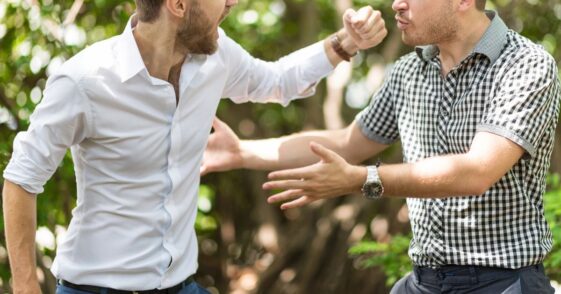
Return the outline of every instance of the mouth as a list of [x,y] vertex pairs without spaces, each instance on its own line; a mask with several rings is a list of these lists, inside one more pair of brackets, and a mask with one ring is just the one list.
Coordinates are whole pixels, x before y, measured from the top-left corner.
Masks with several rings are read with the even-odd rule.
[[395,18],[397,22],[397,25],[400,30],[405,30],[410,24],[409,22],[402,18],[396,15]]

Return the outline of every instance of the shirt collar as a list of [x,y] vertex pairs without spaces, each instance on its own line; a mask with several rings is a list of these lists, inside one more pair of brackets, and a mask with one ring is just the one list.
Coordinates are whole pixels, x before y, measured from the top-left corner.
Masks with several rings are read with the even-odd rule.
[[[498,59],[502,50],[507,42],[507,38],[508,28],[502,19],[498,15],[495,11],[486,11],[486,14],[492,22],[485,32],[480,40],[476,45],[472,53],[478,53],[487,56],[490,60],[492,65]],[[417,54],[422,60],[429,61],[438,55],[439,51],[438,47],[435,45],[429,45],[427,46],[421,46],[414,48]]]
[[143,70],[147,70],[141,56],[135,39],[133,33],[133,29],[136,25],[137,20],[135,14],[129,19],[125,28],[121,35],[116,48],[117,50],[116,55],[118,59],[121,82],[125,82]]

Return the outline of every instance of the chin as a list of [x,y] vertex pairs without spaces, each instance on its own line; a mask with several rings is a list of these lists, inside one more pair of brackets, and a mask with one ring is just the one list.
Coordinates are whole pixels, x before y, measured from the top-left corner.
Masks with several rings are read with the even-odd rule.
[[402,39],[403,43],[409,46],[422,46],[429,45],[432,44],[419,39],[411,38],[413,37],[406,35],[404,32],[402,35]]

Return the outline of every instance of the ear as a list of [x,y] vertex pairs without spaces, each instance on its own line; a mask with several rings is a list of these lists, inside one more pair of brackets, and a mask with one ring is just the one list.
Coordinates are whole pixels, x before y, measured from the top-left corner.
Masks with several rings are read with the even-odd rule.
[[165,4],[164,6],[168,13],[175,17],[182,18],[186,15],[188,8],[188,3],[186,3],[190,0],[165,0]]
[[461,12],[465,12],[470,10],[476,8],[476,4],[475,1],[477,0],[460,0],[459,2],[458,11]]

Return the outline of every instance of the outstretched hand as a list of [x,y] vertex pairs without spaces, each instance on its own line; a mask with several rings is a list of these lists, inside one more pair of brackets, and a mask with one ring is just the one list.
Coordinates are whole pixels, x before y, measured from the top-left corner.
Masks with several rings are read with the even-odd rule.
[[263,189],[269,190],[276,189],[286,190],[268,197],[268,203],[287,202],[281,205],[281,209],[288,209],[303,206],[317,200],[332,198],[359,191],[366,178],[366,170],[364,167],[354,166],[346,162],[343,158],[333,151],[317,143],[312,142],[310,145],[311,151],[321,159],[318,163],[304,167],[271,172],[269,176],[270,181],[263,184]]
[[200,169],[200,175],[202,176],[210,172],[225,171],[237,168],[241,168],[242,164],[242,157],[240,149],[240,140],[230,127],[216,117],[213,122],[213,126],[214,132],[209,137],[206,149],[205,150],[202,163]]
[[368,49],[377,45],[387,36],[387,30],[385,26],[385,23],[380,12],[375,10],[370,6],[365,6],[356,11],[352,9],[347,9],[343,15],[343,23],[346,31],[360,50]]

